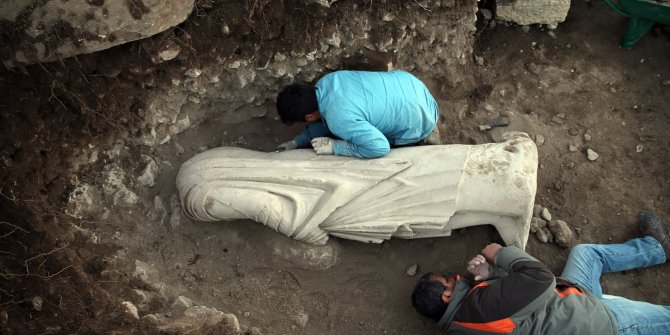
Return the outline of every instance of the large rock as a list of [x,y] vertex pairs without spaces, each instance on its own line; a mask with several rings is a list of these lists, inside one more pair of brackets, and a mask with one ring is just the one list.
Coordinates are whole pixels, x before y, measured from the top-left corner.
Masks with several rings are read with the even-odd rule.
[[28,64],[52,61],[80,54],[90,53],[157,34],[184,21],[192,11],[195,0],[131,0],[121,1],[87,0],[52,1],[26,0],[2,0],[0,4],[0,40],[2,61],[10,67],[19,63]]
[[570,5],[570,0],[499,0],[496,4],[496,14],[498,19],[514,22],[521,25],[538,24],[557,24],[563,22],[567,15]]

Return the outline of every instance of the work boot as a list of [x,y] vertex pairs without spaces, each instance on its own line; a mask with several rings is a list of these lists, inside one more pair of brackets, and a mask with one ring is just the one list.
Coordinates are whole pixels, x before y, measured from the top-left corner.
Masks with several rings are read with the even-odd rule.
[[642,211],[639,215],[639,220],[640,228],[642,232],[645,236],[651,236],[655,238],[661,245],[665,253],[666,261],[670,259],[670,234],[667,227],[661,219],[661,218],[651,212],[647,211]]
[[421,141],[421,144],[428,145],[442,145],[439,129],[437,125],[435,127],[428,137]]

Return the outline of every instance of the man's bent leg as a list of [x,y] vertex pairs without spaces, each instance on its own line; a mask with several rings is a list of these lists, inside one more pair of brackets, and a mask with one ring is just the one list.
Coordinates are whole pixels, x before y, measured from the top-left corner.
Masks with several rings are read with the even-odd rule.
[[670,306],[663,306],[642,302],[630,300],[620,297],[607,295],[603,295],[600,299],[610,312],[616,324],[621,335],[647,335],[670,334]]
[[602,297],[602,290],[600,282],[601,273],[622,271],[652,266],[664,263],[666,259],[663,249],[659,242],[651,236],[646,237],[634,239],[621,244],[579,244],[572,249],[566,265],[561,276],[570,281],[589,291],[597,297]]

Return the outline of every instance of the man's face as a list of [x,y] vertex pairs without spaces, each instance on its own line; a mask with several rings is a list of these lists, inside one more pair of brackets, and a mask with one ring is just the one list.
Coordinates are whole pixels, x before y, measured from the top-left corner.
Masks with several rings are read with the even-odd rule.
[[433,275],[429,280],[439,282],[445,287],[445,291],[443,292],[441,297],[443,302],[447,304],[451,301],[456,283],[456,279],[453,277],[445,277],[441,275]]

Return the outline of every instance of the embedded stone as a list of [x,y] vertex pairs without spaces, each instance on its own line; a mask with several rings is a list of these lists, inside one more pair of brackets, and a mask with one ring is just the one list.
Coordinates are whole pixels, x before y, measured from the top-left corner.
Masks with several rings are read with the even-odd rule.
[[540,218],[534,217],[531,219],[530,232],[533,233],[534,233],[539,230],[545,227],[546,227],[547,223],[548,222]]
[[31,299],[31,302],[34,310],[38,311],[42,311],[43,301],[44,301],[42,297],[38,296],[36,296]]
[[418,269],[418,265],[416,264],[414,264],[410,266],[406,269],[406,274],[411,277],[416,275]]
[[556,221],[549,222],[548,226],[550,231],[551,231],[555,242],[562,247],[569,247],[574,239],[574,234],[567,223],[562,220],[554,220]]
[[158,171],[158,166],[155,160],[148,156],[144,155],[142,157],[147,163],[145,167],[142,171],[140,175],[137,179],[140,185],[148,187],[151,187],[155,185],[156,175]]
[[133,317],[133,318],[138,319],[139,319],[138,309],[137,308],[132,302],[128,301],[124,301],[121,303],[124,308],[125,312]]
[[184,313],[187,309],[192,307],[193,306],[193,302],[189,298],[182,296],[178,296],[174,301],[172,304],[171,308],[173,312],[173,315],[180,315]]
[[564,21],[567,15],[570,5],[570,0],[500,0],[496,2],[496,17],[501,20],[514,22],[520,25],[543,24],[555,25]]

